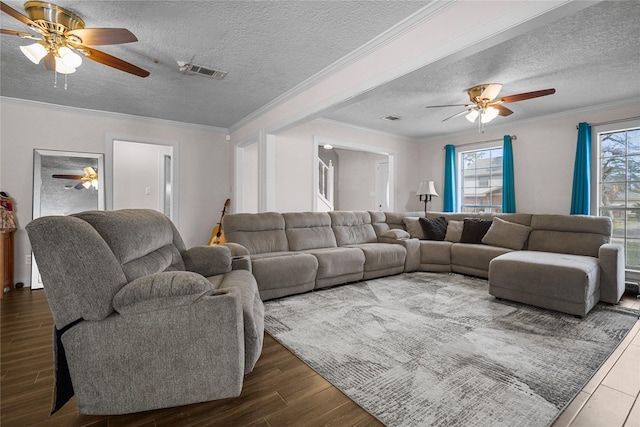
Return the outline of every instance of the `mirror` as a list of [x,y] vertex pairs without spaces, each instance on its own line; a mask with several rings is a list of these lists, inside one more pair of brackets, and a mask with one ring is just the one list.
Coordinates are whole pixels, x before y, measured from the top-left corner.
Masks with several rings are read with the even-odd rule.
[[[86,153],[35,149],[34,153],[33,186],[33,219],[44,216],[59,215],[66,215],[89,210],[104,210],[104,155],[100,153]],[[31,289],[38,289],[43,287],[37,266],[32,254]]]

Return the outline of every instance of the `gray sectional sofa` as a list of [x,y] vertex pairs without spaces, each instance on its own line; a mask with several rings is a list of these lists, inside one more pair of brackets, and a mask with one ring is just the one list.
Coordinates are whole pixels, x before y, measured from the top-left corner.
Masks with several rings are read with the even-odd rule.
[[[447,233],[442,240],[426,240],[424,234],[424,212],[335,211],[287,213],[229,214],[225,216],[223,226],[229,247],[236,258],[248,257],[263,301],[270,299],[360,280],[413,271],[452,272],[489,278],[489,293],[494,296],[573,314],[582,317],[599,301],[616,304],[624,291],[624,256],[622,246],[610,243],[612,224],[608,217],[525,214],[476,214],[429,212],[426,219],[444,221]],[[465,237],[468,222],[477,222],[488,228],[481,241],[474,242]]]

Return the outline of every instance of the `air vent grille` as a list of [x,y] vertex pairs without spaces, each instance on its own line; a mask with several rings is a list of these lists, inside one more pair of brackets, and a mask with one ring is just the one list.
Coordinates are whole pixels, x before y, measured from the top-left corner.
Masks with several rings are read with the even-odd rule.
[[180,66],[180,70],[183,74],[188,75],[198,75],[202,76],[216,79],[221,80],[226,76],[227,72],[202,66],[178,61],[178,65]]

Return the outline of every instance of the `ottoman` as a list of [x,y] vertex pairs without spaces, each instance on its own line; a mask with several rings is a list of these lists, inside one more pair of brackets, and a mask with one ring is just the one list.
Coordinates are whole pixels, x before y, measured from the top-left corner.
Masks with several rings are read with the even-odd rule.
[[554,310],[582,317],[586,315],[600,299],[600,276],[599,261],[595,257],[557,253],[533,251],[516,251],[501,255],[493,259],[489,265],[489,293],[496,297]]

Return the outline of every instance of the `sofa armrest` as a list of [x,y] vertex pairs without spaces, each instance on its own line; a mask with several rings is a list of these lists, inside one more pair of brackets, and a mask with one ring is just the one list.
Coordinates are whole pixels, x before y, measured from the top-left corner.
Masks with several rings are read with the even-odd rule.
[[381,236],[378,239],[380,243],[398,244],[404,246],[407,252],[405,262],[405,272],[409,272],[418,271],[420,264],[420,243],[419,239],[413,238],[405,238],[397,239]]
[[189,249],[182,254],[186,270],[194,272],[206,277],[213,276],[226,273],[231,271],[231,252],[228,247],[220,245],[221,246],[197,246]]
[[112,303],[115,310],[122,315],[133,315],[155,311],[192,304],[205,295],[210,295],[214,292],[213,285],[202,276],[196,273],[180,271],[171,271],[144,276],[134,280],[121,288],[115,295]]
[[234,257],[242,256],[246,256],[250,255],[250,253],[248,249],[242,245],[237,243],[228,242],[223,245],[229,248],[231,252],[231,256]]
[[600,300],[607,303],[616,304],[619,302],[625,289],[625,261],[624,248],[618,244],[603,244],[599,249],[598,255],[600,266]]
[[246,270],[250,272],[252,272],[252,267],[251,260],[250,256],[246,255],[244,256],[233,256],[232,259],[232,270]]

